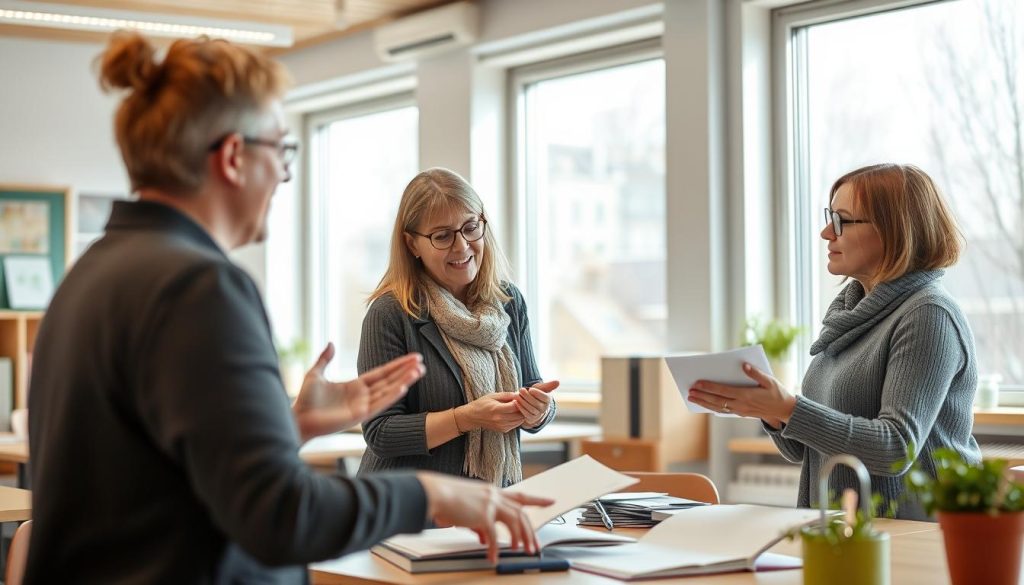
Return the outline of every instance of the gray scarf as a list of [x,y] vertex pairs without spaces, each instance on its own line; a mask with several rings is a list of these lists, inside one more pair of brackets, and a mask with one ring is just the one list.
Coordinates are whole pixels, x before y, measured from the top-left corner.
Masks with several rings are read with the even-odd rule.
[[[516,392],[519,387],[517,359],[507,340],[507,330],[511,319],[500,302],[478,303],[471,310],[428,277],[424,277],[423,281],[429,315],[440,331],[449,350],[462,371],[464,392],[467,403],[494,392]],[[481,429],[467,432],[464,472],[469,476],[479,478],[502,487],[522,480],[522,470],[516,429],[503,433]]]
[[819,337],[809,349],[812,356],[824,351],[829,356],[836,356],[895,310],[911,295],[942,276],[942,270],[912,272],[890,281],[878,284],[867,296],[861,283],[855,280],[848,284],[832,302],[823,320],[823,327]]

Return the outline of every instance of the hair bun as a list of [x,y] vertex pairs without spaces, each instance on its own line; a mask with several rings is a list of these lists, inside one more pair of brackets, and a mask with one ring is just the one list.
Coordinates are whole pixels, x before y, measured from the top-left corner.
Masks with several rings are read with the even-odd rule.
[[141,35],[135,32],[119,31],[113,34],[104,53],[100,55],[100,83],[104,90],[117,89],[130,89],[141,91],[147,90],[157,74],[159,67],[155,60],[156,51],[153,45]]

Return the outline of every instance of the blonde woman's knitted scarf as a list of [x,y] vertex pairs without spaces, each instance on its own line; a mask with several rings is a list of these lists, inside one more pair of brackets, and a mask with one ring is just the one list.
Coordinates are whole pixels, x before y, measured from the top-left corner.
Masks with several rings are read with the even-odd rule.
[[[464,392],[467,403],[494,392],[516,392],[519,386],[517,359],[506,339],[510,318],[499,301],[477,303],[470,309],[445,289],[424,275],[423,281],[429,315],[440,331],[449,350],[462,371]],[[468,476],[480,478],[501,487],[522,481],[522,470],[516,428],[506,433],[482,429],[467,431],[464,471]]]

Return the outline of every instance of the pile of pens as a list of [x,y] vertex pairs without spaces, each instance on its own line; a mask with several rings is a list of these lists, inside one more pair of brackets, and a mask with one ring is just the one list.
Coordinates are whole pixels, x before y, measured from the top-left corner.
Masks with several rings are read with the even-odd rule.
[[660,521],[652,518],[652,512],[659,511],[681,510],[697,506],[707,505],[705,503],[656,493],[612,493],[593,501],[585,507],[578,521],[578,525],[603,527],[609,530],[616,528],[649,528]]

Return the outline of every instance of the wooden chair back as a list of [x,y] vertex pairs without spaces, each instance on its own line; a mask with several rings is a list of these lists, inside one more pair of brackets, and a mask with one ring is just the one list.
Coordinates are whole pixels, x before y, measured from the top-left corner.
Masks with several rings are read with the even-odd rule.
[[720,503],[718,490],[710,478],[701,474],[693,473],[665,473],[631,472],[626,474],[641,481],[623,490],[629,492],[663,492],[669,495],[714,504]]
[[624,472],[639,471],[662,471],[657,441],[637,439],[604,439],[602,440],[585,440],[581,442],[581,453],[589,455],[599,462],[615,470]]

